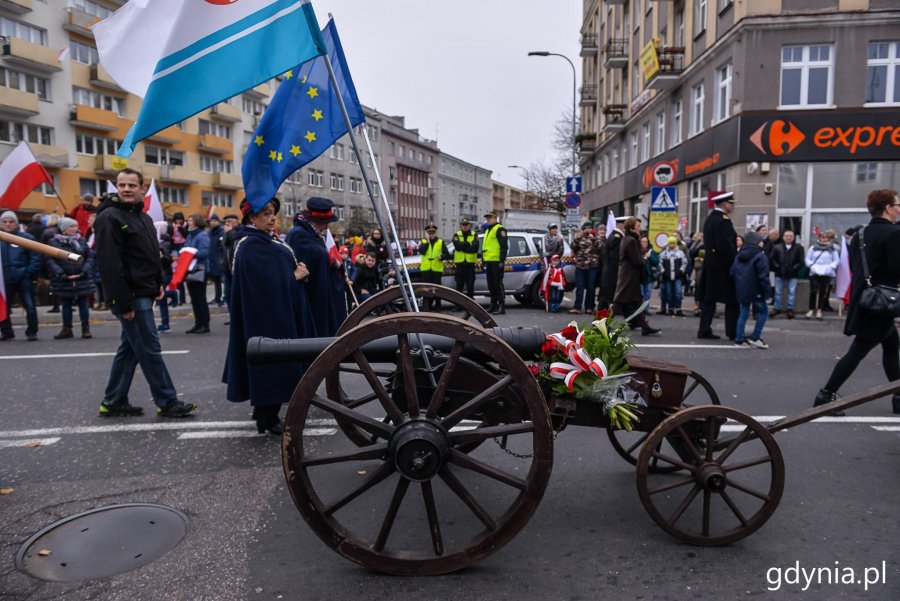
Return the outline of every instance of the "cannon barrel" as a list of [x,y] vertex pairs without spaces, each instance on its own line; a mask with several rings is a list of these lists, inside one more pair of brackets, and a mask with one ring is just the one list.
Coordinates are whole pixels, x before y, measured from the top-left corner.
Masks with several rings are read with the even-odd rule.
[[[316,359],[335,338],[274,339],[263,337],[253,337],[248,340],[247,347],[248,364],[255,367],[281,363],[309,363]],[[487,330],[505,341],[522,359],[532,359],[539,351],[546,337],[545,333],[538,327],[494,327]],[[395,336],[387,336],[363,345],[361,349],[366,358],[374,362],[389,362],[394,361],[398,347]],[[423,344],[437,351],[449,353],[454,345],[455,339],[443,336],[421,334]],[[463,349],[463,356],[481,362],[491,359],[470,346]],[[418,345],[417,337],[413,336],[410,341],[414,349]]]

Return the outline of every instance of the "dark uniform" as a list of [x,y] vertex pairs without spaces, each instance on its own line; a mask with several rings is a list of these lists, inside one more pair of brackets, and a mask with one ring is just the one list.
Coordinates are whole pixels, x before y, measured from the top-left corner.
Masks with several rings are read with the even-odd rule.
[[[503,286],[504,264],[507,255],[508,245],[506,230],[500,223],[496,221],[485,229],[482,245],[482,258],[486,274],[487,282],[491,297],[491,304],[488,310],[493,314],[505,314],[505,291]],[[485,213],[486,218],[496,219],[496,213],[492,212]]]
[[616,289],[618,280],[619,262],[620,248],[623,236],[622,232],[617,229],[612,232],[607,232],[607,237],[602,252],[602,268],[600,282],[600,295],[598,299],[598,308],[603,309],[607,309],[612,304]]
[[[422,257],[421,261],[420,270],[423,282],[433,284],[441,285],[444,268],[444,261],[450,258],[442,239],[436,237],[422,239],[418,251]],[[424,298],[424,311],[440,310],[441,302],[439,298]],[[425,229],[430,234],[437,231],[436,225],[430,224]]]
[[736,326],[739,309],[734,281],[730,273],[731,268],[737,253],[736,240],[737,236],[731,219],[718,205],[724,202],[734,202],[732,192],[714,197],[717,206],[706,219],[703,230],[703,236],[705,252],[703,268],[698,286],[698,296],[701,311],[698,338],[720,338],[712,332],[711,326],[717,303],[725,303],[725,330],[729,339],[734,340],[736,333]]
[[[478,250],[478,235],[468,227],[464,227],[455,234],[452,239],[454,247],[454,255],[456,290],[460,292],[466,291],[467,296],[474,299],[475,268]],[[460,224],[464,226],[470,224],[469,220],[463,219]]]

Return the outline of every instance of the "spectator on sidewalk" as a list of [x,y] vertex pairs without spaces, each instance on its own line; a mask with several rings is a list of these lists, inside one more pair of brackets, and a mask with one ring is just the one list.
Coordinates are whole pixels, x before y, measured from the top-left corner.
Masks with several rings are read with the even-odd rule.
[[361,303],[381,290],[382,280],[380,272],[377,263],[377,256],[375,252],[369,250],[364,257],[362,265],[356,267],[352,280],[353,284],[353,289],[357,299]]
[[[41,264],[39,254],[18,246],[0,240],[0,265],[2,265],[8,311],[7,319],[0,323],[0,341],[13,339],[15,337],[11,319],[13,299],[18,296],[26,313],[26,340],[37,341],[38,321],[34,292],[34,280],[39,274]],[[20,230],[18,218],[13,211],[5,211],[0,216],[0,230],[33,241],[32,236]]]
[[[731,274],[734,279],[739,310],[734,343],[738,346],[748,344],[756,348],[765,349],[769,348],[761,336],[763,329],[768,317],[767,302],[770,293],[769,268],[763,247],[764,238],[755,232],[751,231],[745,235],[745,244],[738,253],[731,269]],[[746,338],[745,327],[752,310],[756,318],[754,330],[749,339]]]
[[191,214],[188,219],[188,234],[183,247],[196,248],[196,253],[193,258],[196,263],[193,269],[189,271],[185,278],[185,282],[190,299],[194,318],[193,327],[185,331],[189,334],[205,334],[210,332],[210,315],[208,302],[206,296],[206,277],[210,243],[209,237],[205,230],[206,223],[201,214]]
[[[646,253],[642,253],[640,244],[641,224],[640,220],[634,217],[629,217],[624,223],[624,236],[622,237],[618,265],[617,287],[615,291],[613,309],[615,314],[627,318],[639,309],[642,303],[641,282],[643,276]],[[641,311],[635,316],[632,328],[640,327],[644,336],[658,335],[661,331],[649,325],[645,312]]]
[[678,244],[678,239],[674,236],[668,236],[666,247],[659,256],[659,262],[661,273],[661,297],[665,302],[665,306],[661,306],[660,314],[683,316],[682,306],[683,292],[682,285],[685,271],[689,263],[685,254]]
[[[590,220],[582,224],[581,230],[576,234],[572,244],[572,250],[575,266],[575,279],[576,291],[574,305],[568,312],[575,314],[588,313],[593,314],[596,302],[595,292],[601,246],[593,231],[593,224]],[[563,241],[559,238],[559,251],[552,254],[562,256]]]
[[70,211],[69,216],[77,221],[78,227],[80,232],[83,237],[87,238],[89,226],[89,217],[97,211],[94,205],[94,195],[87,193],[82,196],[82,202]]
[[207,280],[213,283],[214,287],[214,298],[212,302],[221,307],[225,305],[225,300],[223,296],[222,283],[224,269],[223,264],[222,239],[224,235],[224,230],[220,223],[219,218],[216,214],[212,214],[209,220],[209,232],[208,230],[209,242]]
[[819,320],[823,319],[822,311],[826,309],[829,295],[840,261],[840,253],[826,232],[822,232],[817,237],[817,242],[809,249],[805,258],[805,263],[810,272],[809,281],[809,309],[805,316],[807,320],[814,317]]
[[48,257],[48,267],[51,278],[51,292],[60,299],[61,307],[62,329],[53,339],[64,339],[73,338],[73,303],[77,304],[81,326],[81,337],[87,339],[92,337],[90,330],[89,298],[94,291],[92,276],[94,261],[93,253],[79,231],[77,221],[71,218],[65,217],[59,221],[59,233],[51,240],[50,245],[71,254],[75,254],[83,257],[83,262],[79,265],[66,260]]
[[[770,266],[775,275],[775,287],[773,309],[769,317],[774,317],[780,314],[783,307],[789,320],[793,319],[795,306],[797,281],[800,270],[805,265],[805,252],[802,246],[796,242],[794,232],[787,228],[782,235],[782,241],[774,245],[770,258]],[[783,299],[785,291],[787,298]]]

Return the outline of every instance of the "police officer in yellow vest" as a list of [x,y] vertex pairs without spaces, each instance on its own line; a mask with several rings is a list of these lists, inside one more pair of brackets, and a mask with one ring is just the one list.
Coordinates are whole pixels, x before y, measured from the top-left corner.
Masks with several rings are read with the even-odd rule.
[[491,297],[491,304],[488,310],[493,314],[505,314],[505,291],[503,286],[504,264],[507,254],[508,245],[506,229],[498,222],[496,212],[490,211],[485,214],[487,226],[484,232],[482,247],[482,258],[487,278],[487,282]]
[[452,238],[454,249],[453,259],[455,266],[455,272],[456,290],[461,292],[466,288],[466,293],[470,298],[474,298],[475,268],[478,250],[478,235],[472,230],[470,220],[463,217],[460,222],[460,229]]
[[[423,282],[440,285],[444,270],[444,261],[451,258],[443,241],[437,237],[437,228],[433,223],[425,227],[427,238],[422,239],[418,252],[422,256],[420,269]],[[433,310],[437,311],[441,309],[441,301],[437,298],[433,299],[425,297],[423,309],[427,311]]]

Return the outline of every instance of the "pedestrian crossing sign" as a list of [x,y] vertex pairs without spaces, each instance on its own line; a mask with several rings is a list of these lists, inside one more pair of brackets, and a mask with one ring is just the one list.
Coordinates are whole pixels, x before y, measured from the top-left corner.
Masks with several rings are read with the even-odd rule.
[[677,187],[651,187],[651,211],[677,211]]

